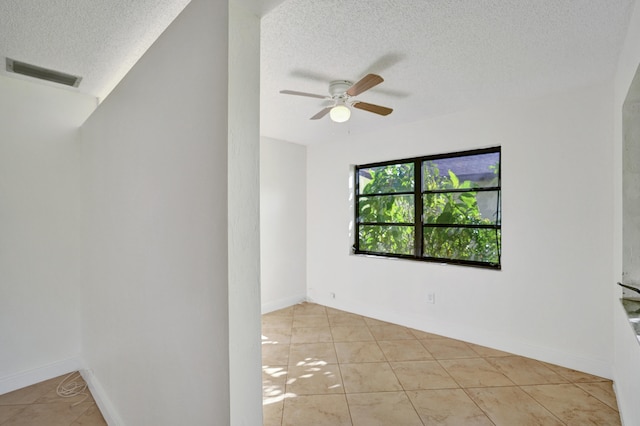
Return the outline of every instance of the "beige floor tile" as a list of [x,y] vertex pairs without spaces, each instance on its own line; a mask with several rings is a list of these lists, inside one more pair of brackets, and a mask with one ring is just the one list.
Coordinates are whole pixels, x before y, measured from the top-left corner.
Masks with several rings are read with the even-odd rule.
[[333,342],[346,342],[369,341],[374,341],[374,337],[366,326],[332,326],[331,331],[333,338]]
[[576,385],[598,399],[606,404],[610,407],[617,411],[618,411],[617,401],[615,393],[613,389],[611,380],[606,382],[584,383],[576,383]]
[[421,420],[404,392],[381,392],[379,393],[370,393],[348,394],[347,398],[352,419],[354,426],[422,426]]
[[282,426],[301,426],[305,425],[324,426],[348,426],[352,425],[346,399],[342,393],[337,395],[313,395],[299,396],[295,398],[289,398],[285,400],[282,421]]
[[391,323],[372,318],[362,316],[365,322],[368,326],[373,326],[390,325],[394,325]]
[[262,328],[262,344],[283,344],[288,345],[291,341],[291,329],[287,330],[283,329],[268,329]]
[[408,328],[402,326],[396,325],[390,324],[392,325],[370,325],[369,327],[371,332],[376,340],[384,341],[405,340],[415,340],[415,337]]
[[515,383],[519,385],[547,384],[558,383],[567,383],[567,380],[550,369],[542,363],[532,359],[518,356],[507,356],[509,357],[485,358],[489,363]]
[[293,320],[293,316],[273,316],[269,317],[263,317],[262,322],[262,330],[271,329],[289,330],[292,328]]
[[620,418],[618,412],[597,399],[575,385],[571,384],[556,384],[552,385],[544,385],[524,386],[521,388],[538,402],[568,425],[572,425],[578,426],[590,424],[611,426],[620,425]]
[[456,381],[462,388],[473,387],[502,386],[508,386],[513,385],[513,382],[500,372],[483,358],[471,358],[467,359],[462,359],[440,360],[439,362],[444,368]]
[[287,321],[280,320],[271,322],[273,323],[262,324],[261,328],[263,332],[274,332],[282,334],[287,334],[291,335],[292,330],[293,326],[293,318],[291,317],[287,319],[286,317]]
[[445,359],[468,358],[478,357],[478,354],[476,353],[464,342],[447,338],[442,339],[434,339],[420,340],[421,344],[430,352],[435,359]]
[[332,337],[330,329],[327,325],[326,327],[301,327],[293,328],[292,331],[291,343],[304,343],[327,342],[332,342]]
[[284,403],[284,399],[280,399],[282,400],[272,401],[267,403],[263,403],[263,426],[282,426],[282,419]]
[[325,365],[307,366],[295,367],[297,366],[290,367],[287,376],[286,393],[298,395],[324,394],[337,393],[344,393],[344,389],[339,368],[337,364],[329,364]]
[[[57,389],[53,389],[38,399],[35,403],[37,404],[60,403],[64,403],[73,404],[81,402],[95,402],[88,389],[86,389],[80,394],[76,396],[67,398],[62,397],[57,395]],[[80,382],[84,384],[84,381]]]
[[391,367],[387,362],[382,363],[341,364],[340,368],[346,393],[398,391],[403,390],[399,382]]
[[359,316],[359,315],[343,313],[344,314],[333,315],[329,315],[328,319],[331,326],[345,326],[366,327],[367,325],[363,317]]
[[22,405],[4,405],[0,406],[0,424],[12,417],[18,414],[28,407],[27,403]]
[[262,348],[262,363],[263,367],[271,365],[282,365],[288,363],[289,353],[289,345],[281,344],[263,344],[261,350]]
[[2,424],[4,426],[68,426],[79,417],[88,409],[95,404],[92,402],[84,402],[75,406],[65,403],[31,404],[18,415],[11,418]]
[[387,361],[382,351],[376,342],[372,341],[373,342],[338,342],[334,343],[339,363],[351,363],[374,362],[378,362]]
[[[95,402],[83,378],[77,372],[66,376],[62,377],[54,387],[35,401],[36,404],[57,403],[63,403],[74,404],[84,402]],[[79,393],[77,396],[69,397],[62,397],[57,394],[58,387],[62,384],[64,384],[64,389],[74,389]]]
[[413,334],[415,338],[420,340],[425,339],[435,339],[446,338],[443,336],[439,335],[422,331],[414,329],[410,329],[410,332]]
[[90,407],[77,419],[69,426],[107,426],[107,424],[99,410],[95,404]]
[[340,310],[335,308],[327,307],[325,305],[325,309],[328,316],[344,314],[356,315],[345,311]]
[[471,343],[466,343],[470,348],[479,355],[483,357],[496,357],[513,356],[513,354],[495,349]]
[[418,361],[433,360],[433,357],[418,340],[397,340],[395,341],[378,341],[379,346],[388,361]]
[[294,366],[313,365],[334,364],[338,363],[334,344],[330,342],[322,342],[320,343],[314,343],[292,344],[290,347],[290,351],[288,357],[288,364]]
[[447,388],[460,388],[456,382],[440,365],[437,361],[406,361],[404,362],[392,362],[391,365],[393,370],[401,384],[404,390],[442,389]]
[[466,389],[466,392],[495,424],[497,426],[561,426],[562,424],[556,417],[522,390],[517,387],[494,387],[492,388],[480,388]]
[[0,405],[6,405],[29,404],[33,403],[45,394],[56,388],[61,381],[65,378],[65,376],[62,376],[41,382],[32,386],[26,387],[15,391],[0,395]]
[[328,317],[325,315],[295,315],[293,321],[293,328],[308,327],[328,327],[329,325]]
[[324,306],[316,304],[310,303],[302,303],[293,306],[293,313],[294,317],[297,315],[326,315],[326,310]]
[[607,381],[608,379],[596,376],[583,372],[571,369],[548,363],[542,363],[546,366],[555,372],[571,382],[576,383],[587,383],[594,382]]
[[444,426],[493,426],[493,424],[483,412],[469,397],[462,389],[437,389],[433,390],[406,391],[420,417],[425,425]]
[[[577,371],[525,358],[490,348],[461,341],[310,303],[303,303],[286,309],[263,315],[263,400],[264,426],[297,425],[376,425],[503,425],[507,426],[548,425],[619,424],[615,395],[608,380]],[[0,396],[0,425],[4,415],[12,415],[25,406],[2,406],[3,401],[19,401],[24,398],[33,399],[33,389],[10,397]],[[72,426],[105,425],[87,410]],[[51,389],[39,391],[35,400],[52,401]],[[60,379],[54,379],[56,387]]]
[[291,317],[293,316],[294,306],[289,306],[289,307],[274,311],[262,315],[263,320],[265,317],[282,316],[287,316]]
[[285,388],[288,370],[287,366],[271,366],[267,367],[263,367],[262,372],[263,399],[273,399],[282,398],[285,393]]

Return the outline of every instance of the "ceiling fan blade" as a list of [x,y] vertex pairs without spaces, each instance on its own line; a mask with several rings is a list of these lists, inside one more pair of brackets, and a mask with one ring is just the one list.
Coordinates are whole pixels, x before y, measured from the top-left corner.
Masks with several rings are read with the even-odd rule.
[[356,96],[373,87],[379,84],[384,81],[383,78],[378,75],[374,74],[368,74],[349,88],[346,93],[350,96]]
[[281,90],[280,92],[281,94],[285,94],[310,97],[324,99],[330,98],[328,96],[309,93],[290,90]]
[[334,106],[330,106],[323,109],[319,112],[310,118],[312,120],[316,120],[321,118],[328,114],[333,107]]
[[355,102],[351,105],[355,108],[367,111],[381,115],[385,116],[390,114],[393,110],[393,109],[386,107],[368,103],[362,102]]

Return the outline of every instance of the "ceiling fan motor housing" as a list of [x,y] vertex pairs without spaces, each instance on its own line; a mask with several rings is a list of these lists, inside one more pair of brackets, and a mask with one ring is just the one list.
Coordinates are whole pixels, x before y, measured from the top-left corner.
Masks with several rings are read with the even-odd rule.
[[332,98],[336,99],[339,98],[345,98],[348,96],[346,92],[354,83],[344,80],[337,80],[331,82],[329,86],[329,92]]

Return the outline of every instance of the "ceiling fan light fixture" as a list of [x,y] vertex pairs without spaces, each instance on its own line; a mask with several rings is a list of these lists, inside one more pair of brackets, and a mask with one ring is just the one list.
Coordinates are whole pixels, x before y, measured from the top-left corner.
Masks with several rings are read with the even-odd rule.
[[351,113],[350,109],[344,104],[340,104],[335,106],[331,109],[329,114],[332,121],[339,123],[345,122],[349,120]]

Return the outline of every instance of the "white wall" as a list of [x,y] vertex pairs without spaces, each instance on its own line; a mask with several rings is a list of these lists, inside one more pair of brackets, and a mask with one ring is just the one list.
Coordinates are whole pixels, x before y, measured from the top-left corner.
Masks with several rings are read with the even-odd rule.
[[82,337],[90,382],[114,425],[225,425],[230,423],[229,361],[227,197],[228,11],[227,1],[193,0],[82,127],[83,193],[86,241],[84,261],[83,324]]
[[[614,238],[612,250],[614,254],[614,267],[613,274],[609,279],[611,285],[617,281],[621,281],[623,276],[623,237],[622,233],[623,225],[622,177],[623,163],[623,120],[622,107],[640,62],[640,46],[637,42],[640,37],[640,11],[636,1],[635,9],[631,15],[629,27],[625,43],[621,51],[620,58],[614,82],[614,91],[615,95],[614,106],[614,192],[615,196],[614,227]],[[613,298],[615,351],[614,356],[614,373],[615,387],[622,420],[624,425],[635,425],[640,424],[640,407],[637,402],[640,394],[640,347],[620,303],[621,289],[613,287],[612,292]],[[638,277],[629,277],[634,280]]]
[[[306,299],[306,228],[307,224],[306,193],[306,146],[263,137],[260,146],[260,179],[261,215],[260,219],[261,237],[261,265],[262,311],[264,313],[290,306]],[[313,226],[323,229],[325,224],[321,222],[311,222]]]
[[64,90],[6,77],[0,77],[0,232],[0,394],[79,368],[78,358],[80,354],[79,271],[77,260],[79,252],[78,206],[77,202],[79,169],[77,142],[78,127],[96,106],[96,99]]
[[258,17],[238,4],[230,3],[229,66],[229,141],[228,180],[229,288],[230,409],[231,425],[262,425],[261,325],[260,288],[259,170],[260,166],[259,108],[260,56],[260,22]]
[[[578,89],[534,100],[506,103],[426,120],[376,133],[325,142],[308,147],[308,296],[320,303],[524,355],[611,378],[613,342],[611,331],[612,318],[611,293],[613,211],[612,178],[612,91],[609,84]],[[350,255],[352,243],[350,165],[424,155],[451,152],[497,145],[502,145],[503,244],[502,271]],[[427,292],[436,292],[436,305],[426,304]],[[336,300],[329,299],[330,291],[336,294]]]

